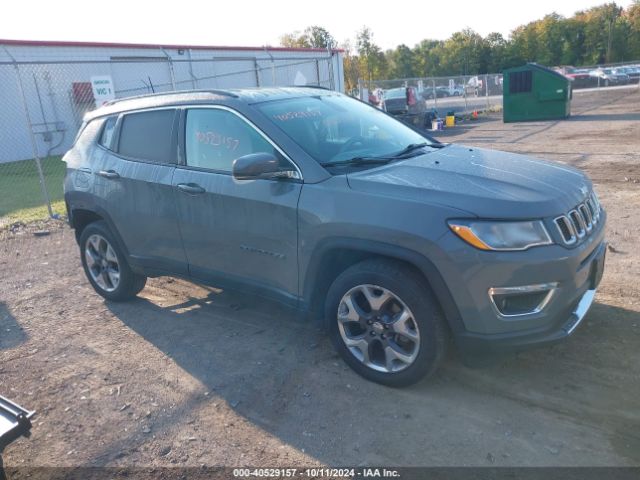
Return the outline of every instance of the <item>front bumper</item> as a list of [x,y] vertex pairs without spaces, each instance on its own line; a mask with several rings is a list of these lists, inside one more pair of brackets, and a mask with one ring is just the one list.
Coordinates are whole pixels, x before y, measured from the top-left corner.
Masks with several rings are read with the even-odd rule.
[[520,350],[559,342],[571,335],[581,323],[589,310],[594,300],[596,292],[596,288],[586,290],[575,305],[564,322],[549,329],[540,329],[536,331],[520,332],[508,334],[483,335],[466,332],[459,334],[456,339],[458,348],[468,354],[477,354],[496,353]]
[[[596,289],[602,276],[607,243],[604,239],[604,220],[599,229],[581,246],[571,249],[558,246],[534,249],[518,254],[497,254],[473,253],[466,256],[458,250],[456,258],[458,269],[444,269],[449,275],[443,275],[458,308],[462,322],[453,332],[458,348],[464,352],[481,353],[515,350],[560,341],[572,334],[583,320],[594,300]],[[498,314],[487,293],[489,287],[501,287],[538,284],[554,282],[558,287],[549,303],[542,311],[518,317],[502,317]]]

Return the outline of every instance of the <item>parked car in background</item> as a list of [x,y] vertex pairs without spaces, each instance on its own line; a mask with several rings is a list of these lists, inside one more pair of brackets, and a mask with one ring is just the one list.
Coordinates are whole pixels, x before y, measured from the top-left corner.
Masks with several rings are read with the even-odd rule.
[[570,67],[566,67],[562,73],[572,82],[571,85],[572,89],[589,88],[598,86],[598,78],[591,75],[589,69],[581,69]]
[[598,68],[589,72],[590,75],[599,80],[599,85],[602,86],[619,85],[628,84],[630,79],[628,75],[624,73],[620,72],[616,72],[616,70],[612,68]]
[[[279,300],[320,321],[345,362],[365,378],[391,386],[406,386],[437,370],[452,342],[472,364],[477,355],[557,342],[571,335],[588,312],[602,276],[606,252],[605,229],[606,215],[586,174],[574,168],[517,154],[439,142],[370,105],[333,91],[315,87],[177,92],[113,101],[87,114],[73,147],[62,157],[67,166],[64,187],[68,219],[75,232],[84,273],[96,292],[112,302],[132,299],[144,288],[147,277],[170,275],[213,286]],[[241,336],[234,340],[238,349],[247,348]]]
[[432,87],[427,87],[423,89],[421,94],[422,98],[427,99],[431,99],[438,98],[447,97],[451,96],[450,89],[446,86],[436,86],[435,89]]
[[465,89],[464,85],[456,84],[453,88],[453,89],[448,90],[451,92],[451,96],[464,96],[465,94]]
[[636,66],[627,66],[623,67],[617,67],[613,69],[616,74],[623,74],[629,76],[629,82],[633,83],[637,83],[640,79],[640,67]]
[[384,90],[382,94],[381,108],[392,115],[415,115],[424,113],[426,110],[426,104],[419,94],[416,87],[411,86],[407,87],[402,87]]

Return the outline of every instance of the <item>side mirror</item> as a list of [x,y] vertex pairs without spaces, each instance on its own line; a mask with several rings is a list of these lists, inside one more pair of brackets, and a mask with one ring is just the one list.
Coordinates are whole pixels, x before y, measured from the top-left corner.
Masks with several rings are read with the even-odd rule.
[[233,177],[238,180],[270,179],[283,178],[299,178],[298,171],[291,169],[283,169],[280,160],[270,153],[255,153],[240,157],[234,160],[232,168]]

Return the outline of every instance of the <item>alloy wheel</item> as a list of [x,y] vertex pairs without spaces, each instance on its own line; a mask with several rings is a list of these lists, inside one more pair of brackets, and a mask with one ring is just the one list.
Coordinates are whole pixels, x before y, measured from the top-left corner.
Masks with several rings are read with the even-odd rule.
[[120,268],[116,254],[109,242],[102,236],[98,234],[93,234],[87,240],[85,247],[85,258],[88,271],[95,283],[102,289],[107,292],[111,292],[117,289],[120,282]]
[[374,370],[387,373],[393,373],[403,370],[412,365],[417,357],[420,346],[420,335],[417,323],[410,309],[398,296],[389,290],[376,285],[364,284],[350,289],[342,298],[339,304],[337,315],[338,327],[342,340],[353,356],[366,366]]

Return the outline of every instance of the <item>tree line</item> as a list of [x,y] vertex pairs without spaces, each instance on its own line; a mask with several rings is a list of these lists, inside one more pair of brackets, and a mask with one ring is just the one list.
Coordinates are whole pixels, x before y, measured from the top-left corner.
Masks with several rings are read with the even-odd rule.
[[454,33],[446,40],[423,40],[412,48],[402,43],[395,48],[384,51],[375,43],[373,31],[366,26],[357,32],[354,41],[347,41],[341,44],[323,27],[311,26],[301,32],[292,32],[281,37],[281,45],[291,47],[344,48],[345,87],[349,90],[357,86],[358,79],[371,80],[494,73],[529,62],[535,62],[550,66],[565,65],[580,66],[640,60],[640,0],[635,0],[626,10],[615,3],[608,3],[578,12],[568,18],[553,12],[543,18],[518,27],[506,39],[501,33],[493,32],[484,37],[470,28]]

